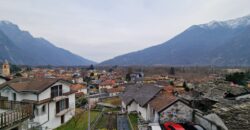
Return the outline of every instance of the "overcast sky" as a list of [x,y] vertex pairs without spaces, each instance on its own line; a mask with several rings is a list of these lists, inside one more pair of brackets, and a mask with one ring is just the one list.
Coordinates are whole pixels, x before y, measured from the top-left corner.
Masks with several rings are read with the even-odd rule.
[[119,55],[138,50],[165,42],[177,34],[183,31],[191,25],[196,24],[206,23],[213,20],[225,20],[239,17],[250,14],[250,0],[0,0],[0,20],[7,20],[18,25],[21,29],[29,31],[34,37],[42,37],[50,41],[57,46],[61,47],[81,56],[98,62],[112,58]]

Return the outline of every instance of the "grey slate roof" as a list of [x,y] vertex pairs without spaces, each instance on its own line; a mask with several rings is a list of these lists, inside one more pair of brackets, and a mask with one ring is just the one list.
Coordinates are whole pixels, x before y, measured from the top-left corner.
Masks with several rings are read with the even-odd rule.
[[147,103],[157,94],[163,89],[158,87],[159,86],[149,85],[145,85],[139,89],[136,93],[136,94],[134,98],[137,103],[141,106],[147,105],[145,104]]
[[215,104],[214,107],[216,107],[212,110],[222,119],[229,130],[249,130],[250,126],[250,100],[242,100],[240,101],[231,101],[220,103]]
[[127,106],[131,101],[135,100],[133,101],[137,102],[140,106],[144,106],[145,105],[159,93],[159,92],[163,89],[159,87],[154,85],[141,85],[137,84],[137,85],[130,86],[125,89],[125,93],[122,95],[122,99]]
[[134,100],[134,97],[136,93],[139,89],[139,88],[143,86],[139,84],[134,84],[136,85],[131,85],[126,87],[124,92],[121,96],[121,98],[126,105],[128,105],[130,102]]

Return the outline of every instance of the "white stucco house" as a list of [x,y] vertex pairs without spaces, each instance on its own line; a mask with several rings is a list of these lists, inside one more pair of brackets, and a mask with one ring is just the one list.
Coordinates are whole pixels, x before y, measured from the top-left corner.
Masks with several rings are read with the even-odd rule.
[[125,90],[125,92],[121,95],[122,101],[122,111],[125,112],[131,113],[132,112],[137,112],[145,121],[149,121],[151,118],[150,111],[151,111],[150,107],[148,103],[159,93],[163,90],[159,87],[154,85],[142,85],[136,84],[138,85],[128,86]]
[[32,118],[28,120],[29,127],[37,127],[43,130],[50,130],[58,127],[68,121],[74,116],[75,112],[75,92],[70,89],[71,84],[63,80],[57,79],[38,79],[18,78],[4,83],[4,84],[0,85],[0,90],[1,96],[6,97],[10,101],[18,101],[33,104],[33,114]]

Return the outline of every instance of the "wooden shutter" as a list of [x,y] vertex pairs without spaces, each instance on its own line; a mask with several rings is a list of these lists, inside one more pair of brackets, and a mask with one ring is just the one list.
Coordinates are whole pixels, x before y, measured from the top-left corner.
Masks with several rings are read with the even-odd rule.
[[54,86],[55,87],[55,91],[54,94],[55,92],[55,97],[59,96],[59,86]]
[[56,103],[56,113],[59,113],[60,111],[60,105],[59,101],[57,102]]
[[62,96],[62,85],[59,85],[59,96]]
[[51,98],[54,98],[54,87],[51,87]]
[[69,98],[66,98],[65,102],[66,100],[66,107],[68,110],[69,106]]

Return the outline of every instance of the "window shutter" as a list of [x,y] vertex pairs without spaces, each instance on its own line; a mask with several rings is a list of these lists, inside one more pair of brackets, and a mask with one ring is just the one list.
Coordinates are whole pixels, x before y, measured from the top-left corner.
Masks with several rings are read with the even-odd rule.
[[62,85],[59,85],[59,96],[63,95],[62,94]]
[[54,98],[54,87],[51,87],[51,98]]
[[55,88],[54,92],[55,90],[54,94],[55,92],[55,97],[59,96],[59,87],[58,86],[54,86],[55,87],[54,90]]
[[56,113],[59,113],[60,111],[60,107],[59,102],[56,102]]
[[66,98],[66,108],[69,108],[69,98]]

